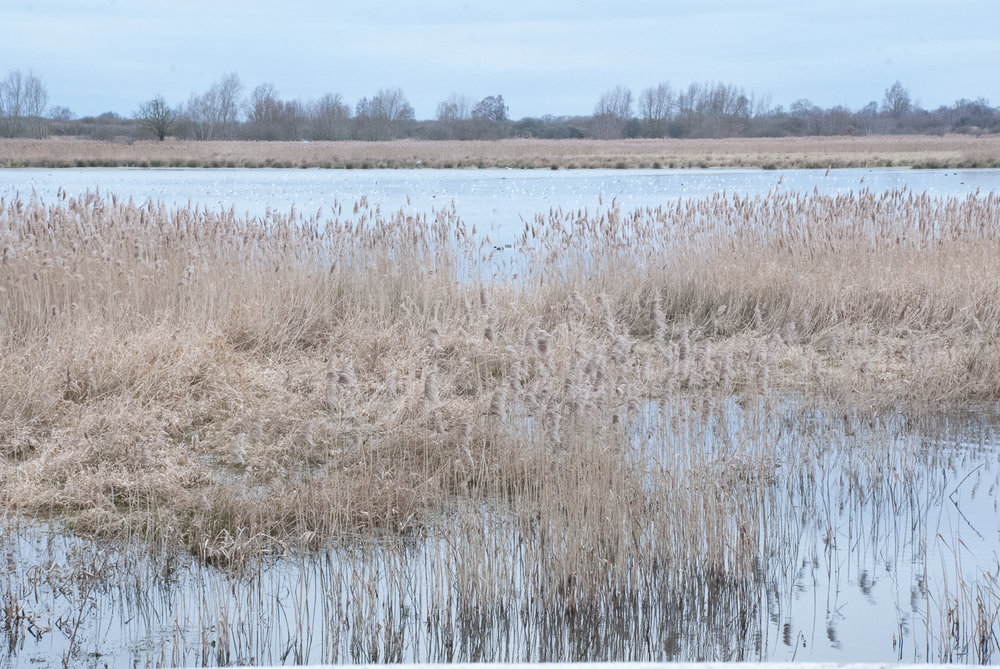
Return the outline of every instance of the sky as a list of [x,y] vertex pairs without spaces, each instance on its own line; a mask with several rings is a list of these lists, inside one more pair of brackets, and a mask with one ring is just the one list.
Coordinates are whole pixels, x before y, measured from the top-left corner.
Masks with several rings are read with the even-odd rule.
[[997,0],[842,0],[833,3],[804,0],[560,0],[352,0],[33,0],[2,0],[4,29],[0,45],[0,79],[13,70],[32,71],[48,88],[50,106],[66,106],[78,117],[111,111],[130,117],[141,104],[159,93],[174,107],[229,73],[238,73],[247,94],[260,83],[272,83],[282,99],[307,101],[338,92],[350,106],[383,88],[401,88],[420,119],[434,118],[438,103],[456,93],[476,101],[490,95],[503,95],[511,117],[590,114],[603,92],[619,84],[630,87],[637,98],[642,89],[667,80],[675,89],[697,81],[733,83],[786,107],[803,97],[824,108],[841,104],[853,110],[882,99],[885,89],[899,79],[921,106],[932,109],[962,98],[983,98],[1000,105],[1000,4]]

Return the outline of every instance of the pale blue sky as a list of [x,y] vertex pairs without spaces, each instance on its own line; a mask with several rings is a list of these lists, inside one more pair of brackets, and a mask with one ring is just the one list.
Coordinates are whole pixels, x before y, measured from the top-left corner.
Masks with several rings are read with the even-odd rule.
[[981,96],[1000,105],[1000,3],[996,0],[842,0],[838,2],[722,0],[655,1],[431,0],[409,1],[221,0],[4,0],[4,28],[0,48],[0,78],[12,69],[33,70],[48,86],[51,105],[64,105],[80,116],[110,111],[128,115],[157,92],[176,105],[229,72],[238,72],[248,93],[257,83],[272,82],[283,99],[313,100],[328,92],[340,93],[350,105],[384,87],[401,87],[420,118],[433,118],[438,102],[455,92],[475,99],[502,93],[513,117],[591,113],[601,93],[619,83],[639,91],[666,79],[676,88],[697,80],[739,84],[786,106],[801,97],[825,107],[841,104],[856,109],[876,99],[898,78],[925,108]]

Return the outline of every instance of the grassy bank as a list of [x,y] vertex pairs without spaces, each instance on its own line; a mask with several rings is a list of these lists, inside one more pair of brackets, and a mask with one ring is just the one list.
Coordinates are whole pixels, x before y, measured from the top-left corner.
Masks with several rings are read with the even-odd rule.
[[0,167],[151,167],[260,168],[265,167],[355,169],[382,168],[547,168],[551,169],[744,167],[764,169],[874,167],[961,168],[1000,167],[1000,137],[946,136],[811,137],[665,140],[550,140],[516,139],[496,141],[300,142],[146,141],[124,144],[67,138],[36,140],[0,139]]
[[[280,215],[246,221],[230,213],[127,203],[96,198],[5,202],[0,210],[0,509],[65,520],[75,529],[107,535],[130,534],[187,546],[207,559],[226,560],[276,544],[313,546],[331,536],[380,528],[409,532],[456,499],[520,499],[525,508],[585,509],[604,481],[615,481],[604,504],[643,525],[659,512],[649,499],[691,506],[701,526],[736,532],[727,548],[691,549],[689,559],[733,561],[732,549],[754,525],[732,526],[740,497],[704,505],[689,476],[737,477],[753,489],[772,474],[776,454],[765,451],[739,465],[693,454],[682,469],[663,468],[654,491],[647,488],[651,459],[635,458],[627,445],[638,425],[676,441],[670,402],[682,397],[735,397],[751,408],[782,393],[874,413],[891,406],[912,410],[1000,398],[1000,267],[999,200],[994,196],[949,201],[892,191],[884,195],[716,197],[643,211],[552,212],[527,224],[519,247],[502,253],[472,236],[454,211],[384,213],[359,202],[327,222]],[[582,519],[618,536],[612,517]]]

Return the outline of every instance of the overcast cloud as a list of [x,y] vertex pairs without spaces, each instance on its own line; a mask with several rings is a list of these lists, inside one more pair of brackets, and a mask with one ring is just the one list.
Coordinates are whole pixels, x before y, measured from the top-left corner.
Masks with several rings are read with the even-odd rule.
[[993,104],[1000,102],[1000,1],[985,0],[947,2],[922,0],[816,2],[727,0],[682,2],[569,0],[564,2],[443,0],[364,2],[243,0],[238,3],[206,0],[9,0],[3,16],[7,28],[0,44],[0,78],[12,69],[31,70],[47,84],[51,105],[64,105],[80,116],[112,111],[129,116],[141,103],[159,92],[172,104],[180,104],[228,72],[237,72],[248,91],[261,82],[272,82],[284,99],[312,100],[329,92],[340,93],[350,105],[384,87],[401,87],[421,118],[432,118],[438,102],[455,92],[475,99],[502,93],[513,117],[590,113],[602,91],[621,83],[635,91],[667,80],[676,87],[696,81],[735,83],[784,105],[804,97],[823,107],[842,105],[855,109],[881,97],[885,88],[900,79],[922,106],[932,108],[963,98],[987,97]]

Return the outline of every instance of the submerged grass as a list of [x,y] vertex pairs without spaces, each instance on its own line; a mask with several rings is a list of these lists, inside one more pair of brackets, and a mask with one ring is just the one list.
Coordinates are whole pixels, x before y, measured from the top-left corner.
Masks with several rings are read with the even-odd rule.
[[965,168],[1000,167],[1000,138],[993,136],[945,135],[696,139],[571,140],[514,139],[490,141],[438,141],[404,140],[388,142],[362,142],[144,141],[118,143],[70,138],[51,138],[42,140],[0,139],[0,167],[94,167],[311,168],[346,169],[399,168],[509,168],[585,169],[746,167],[767,169],[873,167]]
[[[3,515],[58,519],[75,532],[187,549],[202,562],[235,570],[264,556],[314,550],[337,542],[429,542],[426,577],[439,617],[436,657],[453,658],[456,620],[490,630],[500,616],[535,616],[537,627],[612,618],[652,595],[658,607],[679,601],[726,620],[760,610],[720,608],[705,592],[736,592],[746,603],[759,599],[768,561],[789,550],[793,529],[773,507],[785,490],[813,484],[831,434],[848,443],[863,424],[877,437],[851,450],[847,480],[861,502],[882,488],[891,502],[918,462],[914,443],[878,431],[892,407],[918,423],[928,408],[1000,399],[1000,265],[1000,200],[994,194],[947,200],[897,190],[886,194],[718,196],[629,212],[609,202],[596,211],[552,211],[526,223],[519,243],[502,252],[468,228],[452,208],[430,213],[384,212],[362,200],[326,221],[292,212],[247,219],[233,213],[87,197],[0,201],[0,505]],[[393,646],[392,624],[369,614],[350,629],[382,660]],[[787,439],[791,426],[817,420],[779,406],[790,395],[803,407],[824,406],[823,439]],[[7,629],[23,630],[27,622],[10,603]],[[355,581],[345,575],[337,588],[362,588],[383,576]],[[955,601],[956,616],[972,610],[969,598]],[[760,654],[760,645],[732,653]]]

